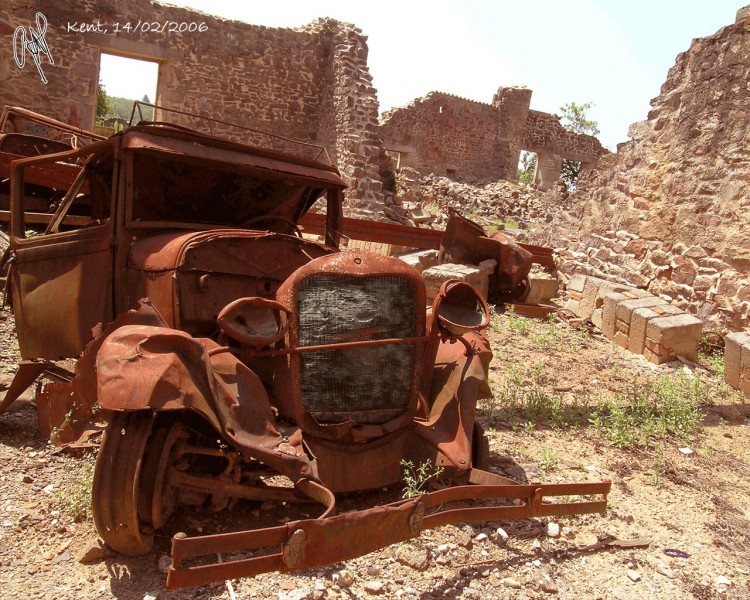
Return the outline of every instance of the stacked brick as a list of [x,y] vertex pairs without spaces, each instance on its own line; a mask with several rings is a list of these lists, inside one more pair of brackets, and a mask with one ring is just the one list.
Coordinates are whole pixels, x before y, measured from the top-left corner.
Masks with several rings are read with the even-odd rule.
[[750,332],[745,331],[729,334],[725,339],[724,379],[727,384],[735,388],[742,390],[746,396],[750,397]]
[[695,316],[688,314],[659,297],[651,295],[644,290],[584,275],[575,275],[568,284],[569,298],[565,307],[583,319],[588,319],[602,330],[603,334],[623,348],[643,356],[652,363],[659,364],[673,360],[679,356],[695,361],[698,356],[697,349],[702,334],[703,322]]

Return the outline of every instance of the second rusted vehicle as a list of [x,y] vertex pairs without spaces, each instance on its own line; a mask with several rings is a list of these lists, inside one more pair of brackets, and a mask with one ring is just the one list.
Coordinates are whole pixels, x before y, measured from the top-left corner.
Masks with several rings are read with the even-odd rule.
[[[222,508],[232,499],[320,503],[322,516],[264,529],[195,537],[174,535],[168,586],[181,587],[276,570],[293,570],[348,559],[419,534],[424,529],[450,523],[604,511],[610,482],[562,485],[518,484],[486,471],[489,447],[475,416],[477,400],[490,395],[486,374],[492,353],[481,331],[490,322],[486,303],[471,286],[457,281],[446,284],[428,310],[421,275],[400,261],[362,251],[338,251],[344,183],[321,148],[297,145],[308,157],[240,144],[165,123],[146,123],[75,151],[13,161],[9,278],[21,352],[31,380],[55,360],[78,357],[75,373],[47,384],[37,398],[41,424],[60,443],[93,437],[99,422],[107,423],[95,470],[93,494],[95,522],[103,541],[122,554],[148,553],[155,530],[164,529],[177,505],[187,501]],[[367,510],[335,515],[337,495],[401,484],[404,460],[438,467],[448,488]],[[59,164],[74,165],[78,172],[42,234],[27,238],[24,181],[31,173]],[[319,242],[302,235],[298,222],[316,202],[325,210],[326,237]],[[200,557],[247,550],[253,555],[210,565]],[[564,495],[591,496],[590,500],[554,504],[544,498]],[[455,501],[471,501],[471,507],[451,508]]]

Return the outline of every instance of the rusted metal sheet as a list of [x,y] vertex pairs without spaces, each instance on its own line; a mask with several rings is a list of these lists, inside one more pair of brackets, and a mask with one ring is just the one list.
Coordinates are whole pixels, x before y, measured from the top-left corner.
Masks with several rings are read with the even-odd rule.
[[452,211],[449,218],[440,248],[439,263],[459,263],[480,264],[483,260],[494,259],[497,264],[489,279],[489,298],[494,301],[521,299],[528,291],[527,277],[532,265],[532,254],[498,231],[488,236],[480,226]]
[[158,131],[158,136],[151,128],[140,126],[136,126],[128,130],[128,135],[123,137],[123,149],[150,149],[160,152],[176,153],[193,157],[198,160],[212,161],[270,172],[277,176],[300,177],[306,180],[317,181],[324,185],[332,185],[345,186],[335,167],[278,154],[268,150],[250,149],[246,146],[219,141],[208,136],[204,136],[205,144],[195,144],[196,134],[178,129],[164,128]]
[[[439,249],[445,232],[441,230],[407,226],[391,223],[385,223],[347,217],[341,220],[340,233],[344,238],[422,249]],[[521,248],[531,253],[533,263],[548,267],[554,267],[553,252],[551,248],[531,244],[517,243]],[[307,213],[300,220],[300,227],[304,233],[315,235],[323,235],[325,230],[325,215],[320,213]]]

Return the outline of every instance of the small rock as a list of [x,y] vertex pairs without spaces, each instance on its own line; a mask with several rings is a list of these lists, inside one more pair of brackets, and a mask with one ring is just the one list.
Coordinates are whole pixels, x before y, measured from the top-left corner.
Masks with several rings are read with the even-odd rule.
[[367,568],[367,572],[368,576],[373,577],[377,577],[380,573],[381,569],[379,565],[375,564],[370,564]]
[[627,574],[628,578],[635,582],[639,581],[641,580],[641,576],[639,572],[635,570],[631,569],[627,569]]
[[476,541],[478,542],[482,542],[486,540],[487,540],[488,537],[486,533],[479,533],[475,538]]
[[682,447],[684,448],[679,448],[679,450],[683,455],[688,456],[693,454],[694,452],[691,448],[687,447]]
[[545,574],[538,577],[534,582],[537,588],[543,592],[550,594],[557,594],[558,589],[555,583],[549,575]]
[[656,569],[657,572],[671,579],[675,576],[671,568],[661,561],[657,566]]
[[727,578],[728,577],[722,576],[718,576],[715,580],[715,585],[718,587],[727,587],[732,586],[732,581]]
[[399,548],[396,555],[396,560],[400,563],[419,571],[423,571],[427,569],[429,565],[430,556],[429,551],[425,548],[408,544]]
[[322,600],[327,597],[327,590],[325,586],[322,582],[316,582],[313,588],[312,593],[312,600]]
[[348,571],[344,570],[342,571],[333,573],[332,578],[332,583],[342,589],[347,588],[352,585],[353,581],[352,575]]
[[158,569],[161,573],[166,574],[169,568],[172,564],[171,556],[165,554],[161,555],[158,561]]
[[26,474],[24,474],[21,478],[21,482],[29,484],[34,482],[34,480],[30,475]]
[[553,522],[547,523],[547,536],[553,538],[557,538],[560,534],[560,528],[559,524]]
[[375,595],[379,595],[385,592],[385,587],[384,583],[378,580],[372,580],[365,583],[364,589],[368,594]]
[[159,592],[157,591],[149,591],[144,594],[143,599],[144,600],[158,600],[159,596]]
[[280,582],[279,586],[282,590],[289,591],[296,589],[297,585],[296,582],[292,581],[283,581],[281,582]]
[[508,533],[502,528],[498,527],[495,534],[495,541],[501,544],[507,544],[509,539]]
[[50,484],[46,486],[45,486],[42,491],[46,494],[51,494],[54,489],[57,486],[54,484]]
[[472,539],[474,534],[474,530],[470,527],[466,526],[457,533],[456,537],[456,541],[459,546],[470,549],[472,546]]
[[502,583],[507,587],[509,587],[515,589],[521,589],[522,587],[522,583],[517,580],[513,578],[508,577],[502,579]]
[[89,541],[82,546],[76,556],[77,561],[83,564],[89,564],[101,559],[115,555],[100,539],[96,538]]

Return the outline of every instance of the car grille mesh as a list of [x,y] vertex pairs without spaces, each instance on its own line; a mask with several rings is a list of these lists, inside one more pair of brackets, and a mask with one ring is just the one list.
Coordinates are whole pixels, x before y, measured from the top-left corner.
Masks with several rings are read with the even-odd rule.
[[[407,409],[410,401],[415,358],[415,344],[407,343],[301,353],[301,401],[320,422],[342,422],[350,419],[362,423],[381,423],[396,417]],[[366,340],[412,337],[419,335],[415,330],[415,295],[412,282],[404,277],[383,275],[360,277],[332,274],[317,274],[308,277],[301,283],[298,294],[299,346],[305,346]]]

